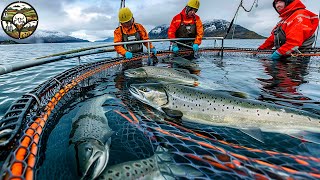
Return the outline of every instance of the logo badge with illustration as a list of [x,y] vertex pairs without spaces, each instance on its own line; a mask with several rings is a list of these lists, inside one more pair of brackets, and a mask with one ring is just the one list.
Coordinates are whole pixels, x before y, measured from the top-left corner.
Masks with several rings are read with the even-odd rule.
[[38,17],[37,13],[33,7],[29,4],[25,2],[19,1],[10,4],[5,8],[2,14],[1,19],[1,24],[3,29],[6,34],[15,39],[24,39],[30,37],[35,31],[37,27],[38,23]]

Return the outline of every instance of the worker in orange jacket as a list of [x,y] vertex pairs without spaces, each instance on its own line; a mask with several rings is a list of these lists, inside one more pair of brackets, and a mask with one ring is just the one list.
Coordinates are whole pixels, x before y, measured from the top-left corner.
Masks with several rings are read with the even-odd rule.
[[277,50],[272,54],[271,59],[276,60],[289,55],[293,52],[298,50],[303,51],[304,49],[311,48],[315,40],[315,32],[318,26],[319,20],[317,15],[313,13],[306,9],[305,5],[299,0],[273,0],[273,6],[279,14],[281,19],[280,21],[273,30],[270,37],[258,48],[262,50],[267,49],[272,49],[274,46]]
[[[121,8],[118,15],[119,17],[120,26],[115,29],[114,34],[114,43],[123,42],[135,41],[144,40],[149,40],[148,34],[145,29],[141,24],[135,23],[132,12],[129,8],[125,7],[126,8]],[[148,47],[148,43],[144,43],[130,44],[124,45],[119,45],[115,46],[115,50],[116,50],[118,54],[120,54],[128,59],[129,59],[133,57],[132,53],[143,52],[143,44],[147,47]],[[152,44],[150,41],[150,51],[156,55],[157,53],[156,49]]]
[[[203,26],[202,22],[200,18],[196,13],[198,10],[200,6],[200,1],[198,0],[189,0],[186,7],[178,14],[172,19],[170,26],[168,30],[168,36],[170,39],[177,38],[195,38],[195,40],[193,41],[179,41],[190,46],[192,46],[194,51],[198,51],[200,45],[204,34]],[[180,44],[173,43],[172,45],[172,49],[174,53],[177,53],[182,46],[178,45]]]

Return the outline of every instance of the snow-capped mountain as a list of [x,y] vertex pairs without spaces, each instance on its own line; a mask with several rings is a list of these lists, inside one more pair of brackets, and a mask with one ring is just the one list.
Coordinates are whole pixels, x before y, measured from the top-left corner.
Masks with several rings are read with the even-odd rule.
[[114,38],[112,37],[107,37],[106,39],[102,40],[97,40],[94,42],[113,42],[114,40]]
[[41,30],[38,29],[29,37],[25,39],[14,39],[10,37],[2,31],[0,31],[0,41],[10,41],[8,40],[14,41],[20,43],[60,43],[79,42],[89,42],[89,41],[73,37],[66,34],[62,32],[55,31]]
[[[224,37],[231,23],[227,21],[222,19],[215,19],[211,21],[205,21],[203,22],[204,32],[204,36],[209,37]],[[239,25],[233,24],[233,26],[230,32],[227,37],[227,38],[231,38],[233,35],[233,38],[238,39],[257,39],[266,38],[262,36]],[[169,26],[169,25],[164,24],[156,27],[149,32],[149,36],[151,39],[166,38],[167,38],[167,34]],[[233,28],[235,28],[234,33],[233,32]]]

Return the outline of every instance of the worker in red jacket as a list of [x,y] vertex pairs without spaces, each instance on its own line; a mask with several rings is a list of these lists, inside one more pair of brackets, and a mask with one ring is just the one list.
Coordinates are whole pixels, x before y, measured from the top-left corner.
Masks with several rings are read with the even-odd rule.
[[274,46],[277,50],[272,54],[271,59],[276,60],[282,57],[289,56],[292,52],[296,51],[298,52],[308,48],[312,48],[312,44],[314,43],[315,39],[315,32],[318,26],[319,20],[317,15],[308,10],[306,10],[306,6],[299,0],[273,0],[273,6],[279,14],[281,19],[279,23],[275,27],[272,32],[270,37],[266,39],[266,40],[258,49],[264,50],[265,49],[272,49]]
[[[204,34],[203,26],[202,22],[200,18],[196,13],[198,10],[200,6],[200,1],[198,0],[189,0],[186,7],[178,14],[172,19],[170,26],[168,30],[168,35],[169,39],[178,38],[195,38],[195,40],[193,41],[179,41],[192,47],[194,51],[198,51],[200,45]],[[173,52],[178,53],[179,49],[179,48],[183,47],[178,44],[174,43],[173,44],[172,48]]]

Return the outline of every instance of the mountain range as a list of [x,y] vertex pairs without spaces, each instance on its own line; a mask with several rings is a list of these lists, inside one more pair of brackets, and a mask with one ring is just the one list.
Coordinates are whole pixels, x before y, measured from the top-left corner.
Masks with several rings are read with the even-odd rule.
[[[224,37],[230,25],[230,22],[220,19],[215,19],[211,21],[205,21],[203,22],[204,32],[204,36],[207,37]],[[260,35],[255,32],[249,30],[239,25],[233,24],[233,26],[227,37],[227,38],[242,39],[263,39],[267,37],[265,37]],[[163,24],[152,29],[149,33],[149,38],[154,39],[167,38],[167,36],[169,25],[167,24]]]
[[[14,39],[5,34],[3,31],[0,31],[0,44],[5,44],[26,43],[60,43],[83,42],[88,42],[90,41],[70,36],[65,33],[56,31],[42,30],[37,29],[35,33],[28,38],[24,39]],[[204,37],[223,37],[227,30],[230,25],[230,22],[220,19],[215,19],[211,21],[203,21],[204,31]],[[261,39],[266,38],[239,25],[234,24],[233,28],[228,35],[227,38],[244,39]],[[150,31],[149,34],[150,39],[167,38],[167,34],[169,26],[167,23],[163,25],[157,26]],[[96,41],[94,42],[113,42],[113,37],[106,37],[105,39]]]
[[2,31],[0,31],[0,41],[2,44],[6,44],[6,43],[10,44],[15,43],[28,43],[26,44],[33,43],[59,43],[78,42],[90,42],[87,40],[85,40],[78,38],[73,37],[66,34],[62,32],[55,31],[41,30],[38,29],[29,37],[25,39],[15,39],[10,37]]

